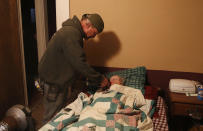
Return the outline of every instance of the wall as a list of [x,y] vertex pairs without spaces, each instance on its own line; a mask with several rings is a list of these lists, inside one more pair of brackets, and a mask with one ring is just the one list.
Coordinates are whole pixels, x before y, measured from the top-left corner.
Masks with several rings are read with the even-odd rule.
[[69,0],[55,0],[56,2],[56,24],[57,30],[61,28],[63,21],[65,21],[68,17],[69,19]]
[[86,50],[88,59],[91,65],[97,66],[114,67],[133,67],[143,65],[152,70],[164,70],[188,72],[192,72],[203,73],[203,59],[202,61],[203,53],[202,51],[203,47],[203,36],[202,38],[203,30],[203,0],[172,0],[168,1],[158,0],[148,1],[144,0],[107,0],[97,1],[87,0],[83,1],[79,0],[70,0],[70,17],[76,15],[80,18],[83,13],[92,13],[96,12],[102,15],[105,22],[105,28],[103,32],[93,40],[88,40],[84,50]]

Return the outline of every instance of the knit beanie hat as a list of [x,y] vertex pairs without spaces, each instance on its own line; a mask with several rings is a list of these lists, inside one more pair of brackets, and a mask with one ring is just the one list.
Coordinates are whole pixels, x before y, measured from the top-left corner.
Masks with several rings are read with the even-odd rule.
[[85,14],[81,17],[85,18],[84,17],[88,19],[89,19],[93,26],[97,29],[99,33],[103,31],[104,27],[104,23],[100,15],[95,13],[96,14]]

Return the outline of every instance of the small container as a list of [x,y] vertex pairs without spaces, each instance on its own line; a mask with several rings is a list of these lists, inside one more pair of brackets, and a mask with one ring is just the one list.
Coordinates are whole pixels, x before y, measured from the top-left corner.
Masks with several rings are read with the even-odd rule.
[[199,85],[197,88],[198,93],[197,97],[199,100],[203,100],[203,85]]

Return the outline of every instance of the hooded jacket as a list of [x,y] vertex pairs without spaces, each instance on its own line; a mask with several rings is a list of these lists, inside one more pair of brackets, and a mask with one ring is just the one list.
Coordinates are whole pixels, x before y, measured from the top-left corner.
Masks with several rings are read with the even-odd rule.
[[62,28],[54,34],[48,44],[48,46],[38,66],[38,68],[39,78],[46,82],[63,86],[65,84],[69,82],[75,77],[75,73],[78,72],[80,73],[87,78],[88,78],[89,82],[90,85],[99,86],[102,80],[102,75],[94,70],[94,69],[90,67],[86,60],[85,54],[83,48],[83,38],[85,37],[85,33],[84,33],[81,25],[79,19],[75,16],[71,19],[69,19],[62,24]]

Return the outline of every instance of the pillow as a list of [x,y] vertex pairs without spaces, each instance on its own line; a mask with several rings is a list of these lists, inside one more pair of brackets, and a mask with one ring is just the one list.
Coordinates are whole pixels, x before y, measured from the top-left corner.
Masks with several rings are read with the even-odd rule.
[[110,78],[110,77],[114,75],[118,75],[123,78],[124,78],[124,85],[127,86],[138,89],[142,90],[141,91],[143,95],[145,91],[144,87],[146,79],[146,68],[144,66],[140,66],[138,67],[127,69],[122,70],[106,73],[105,75],[109,80]]

